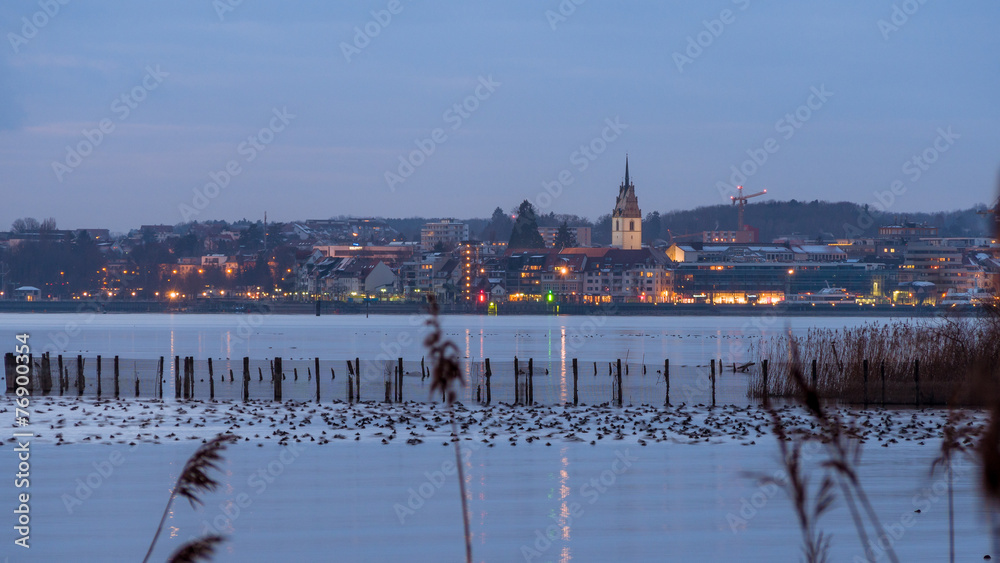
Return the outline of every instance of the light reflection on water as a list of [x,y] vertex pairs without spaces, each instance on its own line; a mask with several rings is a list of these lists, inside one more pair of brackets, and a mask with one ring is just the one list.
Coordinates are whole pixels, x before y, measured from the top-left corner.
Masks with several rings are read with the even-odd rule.
[[[97,315],[83,326],[60,352],[147,359],[179,355],[261,359],[279,356],[286,358],[376,358],[389,345],[398,343],[401,333],[410,336],[401,353],[406,360],[421,358],[426,327],[407,316],[330,315],[321,317],[305,315],[200,315],[130,314],[126,315]],[[889,320],[853,317],[810,318],[806,317],[602,317],[598,328],[593,318],[580,316],[539,316],[485,317],[467,315],[441,317],[445,333],[457,341],[465,340],[465,352],[470,358],[534,358],[538,363],[576,357],[583,361],[606,361],[610,358],[644,358],[655,364],[667,357],[679,364],[738,354],[753,337],[782,334],[787,324],[798,334],[810,327],[835,328]],[[38,333],[40,347],[48,343],[48,336],[79,320],[79,316],[70,314],[0,314],[0,322],[9,318],[22,330]]]
[[[467,463],[475,560],[480,561],[522,561],[521,547],[534,545],[537,531],[555,523],[560,531],[536,561],[712,561],[797,559],[799,539],[792,508],[782,494],[772,496],[739,533],[730,531],[725,517],[759,489],[744,473],[775,470],[776,447],[770,442],[753,447],[668,445],[640,448],[633,444],[521,444],[514,448],[504,443],[476,449]],[[462,526],[456,477],[448,477],[405,524],[399,522],[393,507],[455,455],[451,449],[432,442],[415,447],[352,442],[325,446],[302,444],[301,456],[282,466],[265,486],[254,486],[249,477],[274,463],[282,450],[275,445],[235,444],[225,452],[224,487],[204,497],[205,505],[196,511],[183,501],[175,503],[162,541],[162,558],[193,535],[203,534],[206,523],[224,522],[241,493],[247,495],[228,542],[216,561],[331,560],[372,561],[450,561],[460,559]],[[199,444],[194,443],[140,444],[71,515],[63,505],[65,496],[119,445],[81,444],[57,447],[40,443],[33,451],[33,521],[39,537],[34,556],[51,561],[132,560],[144,553],[176,476],[177,464]],[[889,524],[908,514],[918,522],[897,544],[901,561],[936,560],[947,543],[947,512],[941,503],[915,516],[911,499],[927,484],[927,470],[936,452],[934,447],[866,448],[861,474],[878,512]],[[959,560],[979,560],[989,551],[983,510],[977,501],[975,471],[966,471],[955,481]],[[840,504],[821,523],[834,538],[832,560],[851,560],[858,548],[848,510]],[[638,459],[598,495],[586,494],[584,485],[603,474],[626,448]],[[570,513],[574,502],[583,506],[576,518]],[[115,529],[115,541],[107,541],[106,530]],[[13,533],[0,531],[0,541]]]

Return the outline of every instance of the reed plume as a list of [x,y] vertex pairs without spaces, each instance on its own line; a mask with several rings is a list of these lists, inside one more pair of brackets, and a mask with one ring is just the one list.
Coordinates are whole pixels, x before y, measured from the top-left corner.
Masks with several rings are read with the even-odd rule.
[[[222,459],[221,452],[231,443],[237,441],[237,437],[231,434],[222,434],[204,443],[188,460],[184,466],[174,486],[163,514],[143,562],[147,562],[151,556],[173,503],[177,497],[187,498],[193,509],[197,504],[204,504],[199,495],[216,490],[219,484],[210,474],[210,470],[219,470],[218,464]],[[213,537],[200,538],[206,542],[198,545],[198,540],[182,547],[182,549],[191,546],[190,554],[206,553],[210,555],[218,541],[208,541]]]
[[167,563],[196,563],[200,561],[210,561],[218,545],[225,541],[225,537],[218,535],[210,535],[193,540],[183,545],[171,555]]
[[449,410],[452,429],[452,443],[455,455],[461,498],[467,563],[472,563],[471,533],[468,513],[463,464],[461,459],[457,426],[454,414],[454,404],[458,397],[457,387],[465,385],[458,359],[459,350],[456,344],[444,336],[439,320],[440,306],[432,293],[428,298],[428,311],[429,317],[426,323],[431,329],[424,342],[428,349],[431,363],[431,394],[441,393]]

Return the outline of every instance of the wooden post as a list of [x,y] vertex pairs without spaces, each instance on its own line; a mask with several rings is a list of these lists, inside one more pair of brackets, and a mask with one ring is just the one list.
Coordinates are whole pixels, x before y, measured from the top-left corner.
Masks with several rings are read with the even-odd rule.
[[137,399],[140,395],[140,382],[138,376],[139,375],[136,375],[134,384],[135,390],[135,396]]
[[398,359],[397,388],[396,386],[396,401],[401,403],[403,400],[403,393],[402,389],[403,385],[403,360],[400,356]]
[[817,384],[818,380],[817,369],[817,360],[813,359],[811,363],[811,377],[813,389],[816,390],[818,389]]
[[573,402],[574,406],[578,405],[579,401],[578,392],[578,367],[577,358],[573,358],[572,362],[573,382]]
[[384,401],[386,403],[391,403],[390,395],[391,391],[391,382],[388,378],[384,382],[384,390],[385,394]]
[[919,409],[921,402],[920,384],[919,377],[919,360],[914,360],[914,371],[915,393],[915,406]]
[[298,380],[297,369],[297,367],[293,366],[293,373],[294,377],[293,380],[296,381]]
[[598,372],[596,362],[597,361],[593,362],[594,374],[595,378],[596,377]]
[[251,379],[247,360],[249,358],[245,358],[244,366],[243,383],[243,401],[248,403],[249,399],[249,383]]
[[316,400],[318,404],[320,400],[320,362],[317,356],[314,361],[316,378]]
[[78,395],[81,396],[83,395],[85,385],[84,368],[84,361],[82,355],[77,355],[77,381]]
[[491,375],[492,377],[490,362],[489,358],[485,358],[485,367],[486,389],[486,403],[488,406],[491,402]]
[[623,402],[622,393],[622,383],[621,379],[622,375],[621,370],[621,358],[618,358],[616,364],[617,369],[616,374],[615,380],[613,380],[613,384],[617,392],[618,406],[622,406]]
[[185,400],[190,398],[190,368],[189,357],[185,357],[184,360],[183,385],[183,391],[182,395]]
[[259,382],[262,382],[263,380],[262,372],[262,368],[259,366],[258,365]]
[[213,362],[211,357],[207,358],[208,369],[210,380],[214,379],[214,375]]
[[[348,375],[346,383],[347,389],[347,399],[350,405],[354,402],[353,383],[353,370],[351,370]],[[351,362],[348,362],[349,367]]]
[[163,400],[163,383],[164,361],[164,357],[160,355],[158,363],[157,375],[158,383],[158,394],[160,399]]
[[361,402],[361,385],[360,360],[356,356],[355,361],[355,371],[356,389],[355,393],[357,402]]
[[425,358],[421,356],[421,380],[422,382],[425,378]]
[[102,394],[101,372],[102,370],[102,360],[101,355],[98,355],[96,361],[96,367],[97,389],[97,398],[100,399]]
[[51,367],[51,362],[50,353],[46,352],[43,356],[42,361],[42,386],[43,394],[49,394],[52,388]]
[[[119,379],[120,375],[119,364],[119,356],[115,355],[113,362],[114,392],[114,396],[116,400],[120,398],[120,383]],[[162,366],[162,356],[159,364]]]
[[763,399],[765,404],[769,404],[768,377],[768,360],[764,359],[761,363],[762,375]]
[[863,395],[864,407],[867,408],[869,403],[868,390],[869,366],[868,359],[863,359],[863,379],[864,391]]
[[526,405],[533,405],[533,358],[529,358],[528,367],[528,374],[526,382]]
[[181,386],[180,363],[179,356],[175,355],[174,370],[175,375],[174,379],[175,389],[175,399],[180,399],[181,397],[182,386]]
[[282,358],[278,357],[274,357],[274,369],[275,380],[274,385],[274,401],[282,401],[282,382],[283,378],[282,363]]
[[515,405],[519,404],[519,364],[518,359],[515,355],[514,360],[514,386],[515,394],[514,403]]
[[11,393],[16,391],[16,385],[14,355],[11,351],[4,354],[4,368],[6,392]]
[[710,362],[711,393],[711,399],[713,408],[716,404],[716,375],[715,368],[716,366],[715,359],[711,359]]
[[62,397],[64,390],[64,370],[63,357],[61,354],[57,356],[57,362],[59,381],[59,393]]
[[669,367],[669,359],[665,359],[664,364],[664,375],[666,388],[665,395],[665,406],[670,406],[670,390]]

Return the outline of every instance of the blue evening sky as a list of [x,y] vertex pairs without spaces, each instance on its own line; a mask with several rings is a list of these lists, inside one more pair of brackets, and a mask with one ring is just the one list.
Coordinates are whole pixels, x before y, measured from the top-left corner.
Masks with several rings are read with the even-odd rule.
[[55,217],[62,228],[110,226],[113,230],[185,220],[259,218],[286,220],[338,216],[488,216],[497,205],[508,211],[526,197],[547,211],[595,217],[611,211],[627,154],[643,213],[728,202],[726,186],[740,167],[747,189],[781,199],[887,202],[890,212],[951,210],[986,202],[994,195],[1000,152],[1000,4],[992,0],[863,0],[765,3],[757,0],[614,2],[567,0],[480,2],[268,2],[260,0],[127,1],[37,0],[0,3],[0,230],[20,216]]

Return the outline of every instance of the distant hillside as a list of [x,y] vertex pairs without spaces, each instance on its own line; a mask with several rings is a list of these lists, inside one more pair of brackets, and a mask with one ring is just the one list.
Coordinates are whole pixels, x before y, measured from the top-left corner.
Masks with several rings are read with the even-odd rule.
[[[744,222],[759,229],[760,241],[770,241],[778,237],[795,234],[813,238],[832,239],[876,235],[879,226],[894,224],[904,220],[938,226],[940,236],[987,236],[989,232],[987,218],[975,212],[986,208],[982,206],[971,209],[931,213],[877,214],[873,208],[870,215],[867,207],[847,202],[825,202],[821,201],[803,202],[792,200],[748,203],[745,209]],[[656,238],[669,239],[668,228],[674,236],[708,230],[736,230],[737,210],[733,205],[716,205],[688,210],[673,211],[659,215],[659,229],[652,214],[648,214],[643,226],[644,235],[660,235]]]
[[[989,236],[988,218],[975,212],[985,209],[985,205],[963,210],[922,213],[879,214],[872,208],[872,214],[868,214],[868,206],[847,202],[832,202],[820,201],[802,202],[793,199],[789,201],[769,201],[746,204],[744,222],[759,229],[760,240],[766,242],[782,236],[796,235],[827,240],[875,235],[879,226],[894,224],[904,220],[939,227],[939,236]],[[715,205],[686,210],[647,213],[643,222],[643,241],[649,243],[657,239],[670,240],[669,230],[675,236],[709,230],[736,230],[737,210],[733,205]],[[592,222],[582,217],[549,213],[538,217],[539,226],[558,226],[564,220],[571,226],[593,226],[592,240],[595,245],[608,245],[611,240],[611,215],[602,215]],[[419,240],[420,227],[426,222],[438,219],[416,218],[386,219],[386,222],[404,234],[408,240]],[[472,237],[483,237],[489,229],[490,220],[481,218],[459,219],[469,224]],[[508,228],[500,238],[505,239],[510,235]]]

